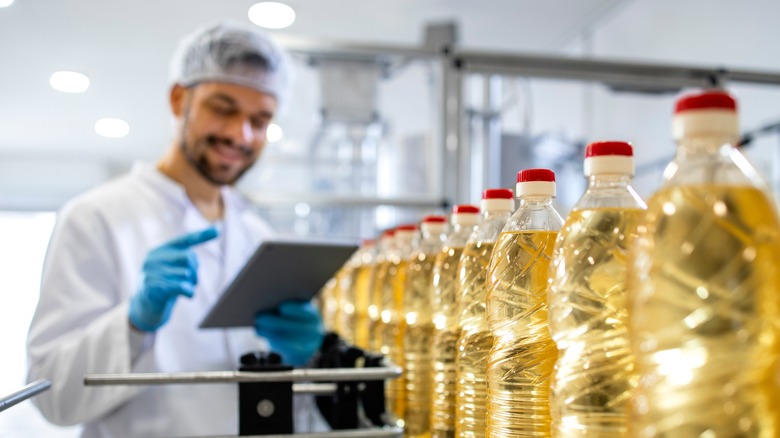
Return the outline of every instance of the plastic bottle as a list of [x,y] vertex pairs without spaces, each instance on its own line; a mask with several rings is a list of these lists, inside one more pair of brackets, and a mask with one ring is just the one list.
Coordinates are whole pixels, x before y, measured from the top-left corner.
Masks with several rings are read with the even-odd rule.
[[467,241],[479,219],[479,208],[469,205],[455,205],[451,217],[451,231],[435,260],[432,279],[432,300],[434,331],[431,352],[433,365],[433,390],[431,408],[431,434],[433,438],[450,438],[455,436],[456,396],[456,369],[455,364],[457,343],[459,336],[459,330],[457,322],[457,276],[460,259]]
[[392,257],[397,251],[394,237],[395,233],[395,229],[389,229],[381,233],[377,249],[375,265],[372,273],[371,290],[371,296],[368,311],[370,321],[369,332],[370,336],[369,345],[370,349],[377,352],[381,352],[382,343],[383,323],[381,319],[381,315],[383,302],[383,296],[386,286],[389,268],[392,264]]
[[487,356],[493,344],[493,339],[485,318],[486,296],[485,282],[488,264],[497,238],[514,210],[513,192],[509,189],[488,189],[483,192],[481,205],[482,217],[477,228],[473,231],[466,244],[459,263],[457,304],[460,335],[457,346],[456,437],[484,437],[486,430],[486,400],[487,396],[486,365]]
[[354,279],[350,285],[349,294],[350,298],[354,304],[353,324],[354,336],[354,344],[361,349],[369,349],[369,328],[370,320],[368,311],[370,303],[372,273],[375,263],[376,242],[372,239],[366,239],[357,254],[357,266],[355,270]]
[[559,351],[554,373],[550,402],[552,437],[626,437],[628,433],[628,402],[637,382],[628,334],[627,284],[629,251],[636,237],[638,223],[647,207],[630,185],[634,170],[633,147],[627,142],[596,142],[586,147],[584,169],[588,187],[567,218],[555,246],[550,277],[549,313],[550,331]]
[[490,261],[487,276],[487,322],[495,340],[487,360],[488,399],[487,408],[487,437],[545,437],[550,435],[549,400],[550,377],[557,355],[557,350],[550,336],[547,311],[548,273],[555,240],[563,221],[551,204],[555,193],[555,175],[550,169],[529,169],[518,172],[516,194],[520,201],[520,207],[511,217],[499,236]]
[[352,320],[354,313],[354,302],[350,293],[351,285],[354,280],[354,277],[358,263],[360,248],[358,248],[337,273],[334,277],[336,284],[334,285],[337,307],[334,317],[335,332],[339,334],[341,338],[350,344],[354,344],[354,330]]
[[[357,294],[357,285],[358,273],[361,266],[365,251],[373,251],[373,241],[365,240],[358,249],[349,259],[336,277],[338,282],[337,289],[339,309],[336,315],[336,327],[339,334],[348,344],[355,345],[356,330]],[[364,307],[363,312],[367,312],[367,298],[364,298]]]
[[323,326],[327,332],[337,332],[337,324],[336,322],[339,309],[339,297],[337,291],[338,282],[337,278],[340,271],[331,278],[323,286],[318,293],[319,306],[323,321]]
[[780,275],[780,229],[775,206],[759,175],[734,145],[739,135],[736,101],[724,91],[708,91],[682,97],[677,101],[673,123],[673,134],[678,143],[676,156],[665,172],[663,186],[648,200],[648,213],[640,225],[630,280],[630,333],[640,379],[632,404],[631,435],[641,437],[780,437],[777,372]]
[[404,292],[404,315],[406,326],[404,334],[404,374],[406,386],[405,394],[406,400],[404,417],[407,438],[421,438],[430,436],[430,406],[432,385],[431,380],[431,359],[430,350],[433,332],[431,308],[431,293],[433,266],[436,256],[440,251],[446,236],[445,232],[447,218],[443,216],[426,216],[421,223],[422,237],[420,243],[412,253],[407,272],[406,286]]
[[[404,367],[403,342],[403,333],[406,325],[403,319],[403,298],[408,264],[419,233],[418,226],[414,224],[398,226],[395,230],[395,251],[389,253],[389,263],[382,293],[382,303],[380,315],[382,323],[382,342],[380,351],[396,365],[402,368]],[[405,407],[405,375],[401,377],[386,381],[385,392],[386,405],[391,415],[391,420],[402,424]]]

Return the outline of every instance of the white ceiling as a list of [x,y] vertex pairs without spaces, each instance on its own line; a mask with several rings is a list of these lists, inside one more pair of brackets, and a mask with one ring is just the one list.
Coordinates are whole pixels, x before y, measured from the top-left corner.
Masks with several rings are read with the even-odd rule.
[[[46,157],[50,159],[128,161],[134,158],[154,158],[167,143],[170,133],[170,121],[166,105],[168,60],[179,37],[199,25],[220,18],[231,18],[249,22],[245,15],[254,0],[142,0],[126,1],[104,0],[18,0],[0,11],[0,158]],[[499,50],[556,52],[585,29],[629,0],[392,0],[383,2],[367,0],[288,0],[297,12],[297,22],[278,34],[359,43],[387,43],[415,45],[421,43],[424,24],[431,21],[454,20],[460,25],[461,46]],[[55,91],[48,84],[49,75],[58,70],[80,71],[91,78],[91,86],[85,94],[67,94]],[[107,139],[96,135],[93,125],[101,117],[120,117],[131,123],[130,135],[122,139]]]

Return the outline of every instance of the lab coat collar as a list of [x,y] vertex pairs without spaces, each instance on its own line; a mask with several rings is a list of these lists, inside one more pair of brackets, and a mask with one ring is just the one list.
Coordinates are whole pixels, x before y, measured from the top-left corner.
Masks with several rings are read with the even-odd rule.
[[192,204],[187,195],[183,186],[158,170],[155,164],[143,162],[135,162],[131,170],[131,174],[151,183],[155,187],[159,190],[161,194],[181,207],[186,207]]

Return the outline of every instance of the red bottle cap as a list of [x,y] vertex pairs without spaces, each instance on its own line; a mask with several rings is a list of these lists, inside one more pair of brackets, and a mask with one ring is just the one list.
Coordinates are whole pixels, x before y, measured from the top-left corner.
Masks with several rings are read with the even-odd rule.
[[717,90],[713,90],[684,96],[678,99],[675,106],[675,114],[678,113],[691,110],[710,109],[723,109],[737,111],[737,106],[736,101],[731,95],[724,91]]
[[599,142],[594,142],[589,144],[586,148],[585,157],[604,156],[618,155],[623,156],[633,156],[633,147],[629,142],[617,141],[603,141]]
[[479,212],[479,208],[472,205],[465,205],[461,204],[463,205],[457,205],[453,207],[452,213],[455,214],[470,213],[474,213],[478,214]]
[[548,169],[526,169],[518,172],[517,177],[517,183],[537,181],[555,182],[555,175],[553,171]]
[[424,223],[446,223],[447,220],[445,216],[433,215],[428,215],[430,216],[425,216],[422,221]]
[[499,188],[497,189],[487,189],[483,191],[482,199],[514,199],[514,194],[511,189]]

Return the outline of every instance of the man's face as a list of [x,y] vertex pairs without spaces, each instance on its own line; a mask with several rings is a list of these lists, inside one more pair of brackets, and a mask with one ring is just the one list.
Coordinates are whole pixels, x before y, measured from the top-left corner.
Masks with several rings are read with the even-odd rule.
[[270,95],[245,87],[228,83],[206,82],[187,89],[182,89],[181,106],[178,114],[180,130],[180,146],[186,159],[206,179],[216,185],[233,184],[256,162],[266,142],[266,131],[276,109],[276,99]]

